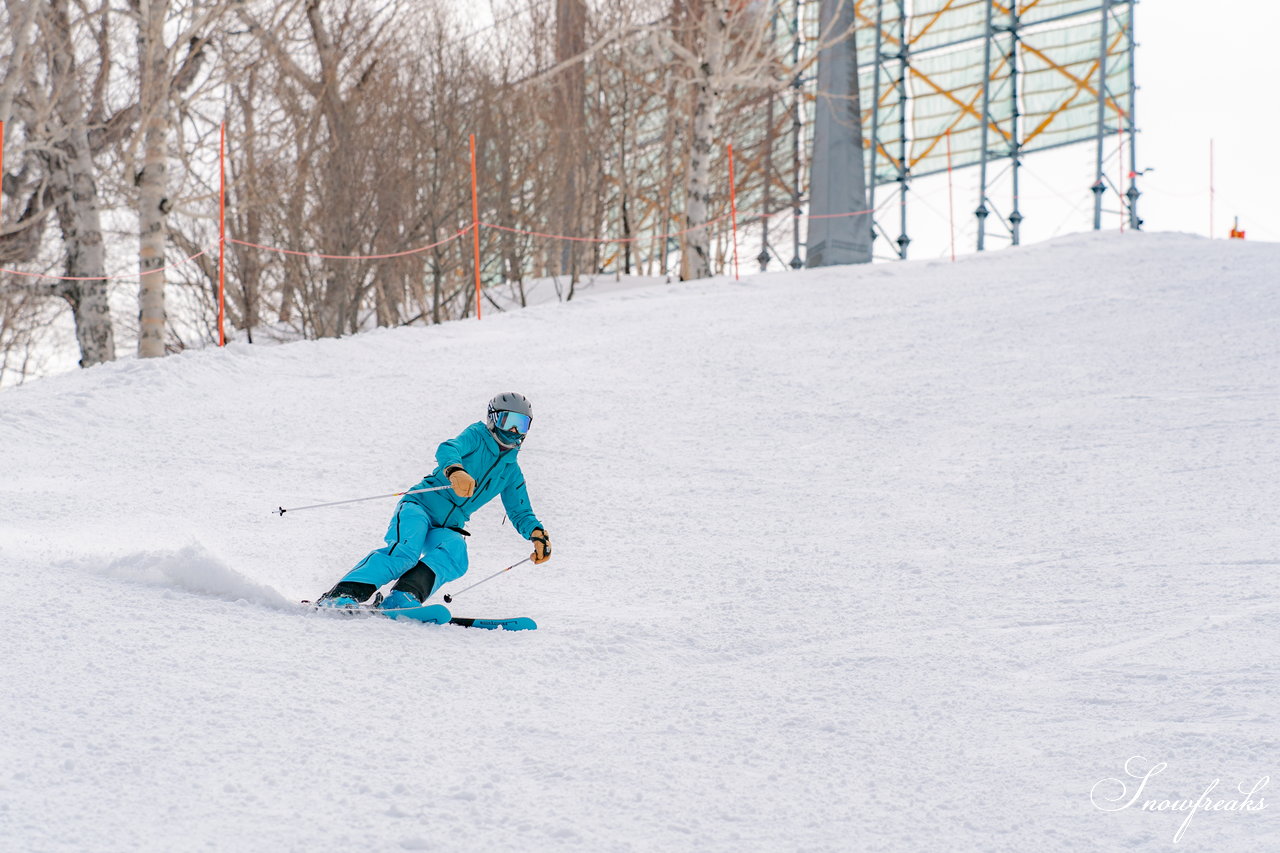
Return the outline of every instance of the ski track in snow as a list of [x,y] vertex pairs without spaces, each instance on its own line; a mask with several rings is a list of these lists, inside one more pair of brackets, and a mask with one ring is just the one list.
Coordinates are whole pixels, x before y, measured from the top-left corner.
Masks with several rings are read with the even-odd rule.
[[[1184,814],[1096,810],[1089,791],[1136,754],[1170,766],[1150,783],[1153,798],[1194,798],[1216,777],[1226,790],[1280,772],[1280,606],[1275,578],[1280,561],[1280,247],[1167,235],[1075,236],[956,262],[912,262],[650,287],[426,329],[113,363],[0,394],[0,582],[14,597],[0,633],[4,698],[0,711],[0,848],[7,850],[868,850],[1280,850],[1280,809],[1196,815],[1178,845],[1172,841]],[[431,469],[435,446],[481,416],[488,396],[511,388],[534,400],[535,426],[521,457],[534,503],[556,546],[551,563],[521,567],[455,601],[455,615],[535,617],[540,631],[507,633],[309,614],[291,603],[318,595],[382,538],[393,500],[274,516],[274,508],[403,490]],[[472,520],[470,583],[528,553],[495,502]]]

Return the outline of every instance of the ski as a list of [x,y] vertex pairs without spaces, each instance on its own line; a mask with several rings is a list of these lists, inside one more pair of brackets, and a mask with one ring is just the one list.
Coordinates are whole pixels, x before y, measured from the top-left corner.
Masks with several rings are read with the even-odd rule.
[[379,616],[392,619],[406,618],[430,624],[445,624],[489,630],[537,630],[537,624],[533,619],[526,617],[495,619],[467,617],[454,617],[444,605],[428,604],[419,607],[392,609],[363,604],[354,607],[336,608],[319,607],[313,601],[304,601],[300,603],[315,612],[351,617],[366,617]]
[[487,619],[456,617],[451,617],[448,624],[492,630],[498,629],[514,631],[521,630],[536,630],[537,626],[533,619],[526,617],[518,617],[507,619]]

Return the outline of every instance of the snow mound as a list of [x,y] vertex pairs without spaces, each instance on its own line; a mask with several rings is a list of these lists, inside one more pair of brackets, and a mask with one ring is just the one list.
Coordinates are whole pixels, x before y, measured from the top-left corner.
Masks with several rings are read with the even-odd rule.
[[244,601],[282,610],[290,605],[288,600],[275,589],[252,580],[229,566],[197,543],[175,550],[170,549],[135,552],[114,560],[105,566],[81,565],[91,572],[107,578],[145,584],[230,601]]

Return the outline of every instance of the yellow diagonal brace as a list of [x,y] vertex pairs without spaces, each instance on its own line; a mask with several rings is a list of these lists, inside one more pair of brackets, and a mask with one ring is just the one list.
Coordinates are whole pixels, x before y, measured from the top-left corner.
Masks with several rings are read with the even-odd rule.
[[[974,105],[981,96],[982,88],[978,88],[972,100],[967,104],[956,98],[952,92],[943,88],[937,84],[927,75],[912,66],[911,71],[914,76],[922,81],[936,92],[952,102],[960,108],[962,112],[970,114],[981,124],[984,120]],[[989,82],[1000,79],[999,70],[1006,63],[1002,57],[999,65],[992,68],[992,72],[989,76]],[[1010,136],[995,123],[988,121],[988,125],[1008,141]]]
[[[1020,7],[1019,16],[1024,15],[1030,10],[1040,4],[1041,0],[1030,0],[1030,2],[1026,3]],[[994,8],[1002,14],[1010,14],[1012,10],[1012,3],[1009,7],[997,1],[994,4]],[[1018,1],[1014,0],[1015,4]]]
[[[875,21],[868,15],[861,10],[864,3],[870,0],[858,0],[855,6],[855,18],[865,23],[866,27],[874,29],[875,25]],[[900,43],[900,39],[894,36],[888,28],[882,27],[881,32],[882,40],[891,43],[896,44]]]
[[[1083,91],[1085,86],[1078,84],[1069,97],[1050,113],[1030,132],[1023,139],[1021,145],[1025,147],[1051,124],[1055,118],[1071,106],[1076,99]],[[1091,67],[1090,72],[1100,64],[1095,60]]]
[[[1101,59],[1094,60],[1091,64],[1087,73],[1083,79],[1076,77],[1064,68],[1053,63],[1041,53],[1025,45],[1057,70],[1073,81],[1076,85],[1070,96],[1057,108],[1048,114],[1023,141],[1023,147],[1041,133],[1045,131],[1055,118],[1071,106],[1074,102],[1083,92],[1087,91],[1096,99],[1098,94],[1097,89],[1090,85],[1089,81],[1092,76],[1099,68]],[[1107,101],[1121,118],[1127,115],[1112,98],[1108,97]],[[1110,47],[1107,56],[1111,55]]]
[[955,4],[956,0],[947,0],[944,6],[934,13],[925,25],[913,36],[908,39],[908,43],[913,45],[926,34],[943,15]]
[[878,102],[880,107],[886,106],[889,102],[890,96],[897,90],[897,82],[892,80],[886,81],[883,94],[879,97]]
[[[948,132],[952,131],[957,127],[964,116],[962,114],[954,120],[942,134],[931,137],[932,141],[920,155],[912,159],[910,163],[911,169],[930,155],[933,149],[945,139]],[[922,140],[916,138],[917,142]]]
[[[1076,85],[1074,89],[1063,105],[1053,111],[1023,141],[1024,145],[1047,127],[1050,122],[1073,102],[1077,96],[1086,91],[1096,99],[1098,91],[1090,82],[1092,75],[1098,70],[1100,60],[1094,60],[1083,78],[1077,77],[1069,70],[1033,46],[1023,41],[1021,45],[1022,49],[1038,57],[1045,65],[1061,74]],[[1111,56],[1114,50],[1125,36],[1121,32],[1107,48],[1107,55]],[[1107,101],[1121,116],[1126,114],[1112,98],[1108,97]]]
[[[954,130],[967,113],[978,120],[978,126],[982,128],[982,118],[974,107],[982,95],[982,87],[978,87],[978,91],[974,93],[973,99],[966,104],[958,99],[950,92],[945,91],[924,74],[913,68],[913,72],[942,96],[960,106],[960,114],[951,125],[950,129]],[[918,157],[911,159],[911,168],[915,169],[915,164],[930,155],[947,134],[941,136],[925,137],[933,140]],[[1011,140],[1009,134],[995,122],[988,122],[987,126],[1004,138],[1007,143]],[[998,79],[997,73],[993,72],[990,79]],[[920,141],[920,137],[916,137],[916,141]],[[1003,59],[1000,64],[1005,64]]]
[[899,159],[895,157],[884,147],[883,143],[877,142],[877,149],[885,159],[889,161],[897,171],[902,172],[902,163]]

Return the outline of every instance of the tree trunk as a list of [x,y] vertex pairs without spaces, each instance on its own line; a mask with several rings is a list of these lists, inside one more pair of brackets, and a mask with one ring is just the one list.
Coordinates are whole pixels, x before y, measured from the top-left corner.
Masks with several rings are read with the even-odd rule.
[[88,367],[115,359],[114,333],[108,298],[108,286],[105,280],[105,252],[92,159],[89,155],[87,136],[81,128],[71,132],[62,146],[65,161],[51,174],[51,181],[66,188],[58,204],[58,216],[64,243],[66,276],[85,280],[68,281],[59,291],[73,309],[76,335],[81,354],[80,367]]
[[99,196],[88,135],[87,116],[79,89],[66,0],[52,0],[49,7],[50,41],[50,67],[58,95],[55,108],[65,137],[46,154],[51,184],[57,197],[57,211],[64,244],[66,276],[89,280],[69,281],[58,291],[73,307],[77,339],[81,353],[80,366],[88,367],[115,359],[114,335],[105,276],[105,250],[99,210]]
[[711,276],[709,231],[705,226],[709,218],[711,189],[710,176],[719,96],[714,90],[711,74],[704,63],[697,84],[690,152],[689,168],[686,185],[686,235],[687,257],[684,265],[686,278],[691,279],[705,278]]
[[159,357],[165,354],[165,327],[166,323],[164,255],[167,233],[167,215],[170,203],[166,196],[167,178],[167,125],[169,92],[164,27],[169,0],[135,0],[135,9],[139,15],[138,50],[141,113],[144,124],[143,143],[143,164],[137,180],[139,188],[139,328],[138,357]]
[[689,169],[686,182],[686,239],[685,277],[689,279],[707,278],[711,275],[710,236],[706,224],[710,217],[711,170],[716,139],[718,114],[722,95],[720,90],[727,42],[728,13],[723,0],[708,0],[701,9],[702,61],[695,72],[695,99],[690,146]]
[[442,252],[437,248],[433,253],[433,262],[431,266],[432,276],[432,295],[431,312],[432,324],[441,324],[443,266],[445,262]]
[[[584,154],[586,75],[584,65],[580,60],[560,73],[556,90],[558,171],[560,190],[559,204],[563,233],[578,236],[583,235],[584,212],[581,196],[585,183]],[[587,6],[584,0],[556,0],[556,62],[564,63],[582,55],[586,49]],[[570,282],[577,282],[580,272],[582,246],[574,241],[562,241],[559,273],[570,277]]]
[[6,122],[10,120],[14,96],[19,86],[27,77],[27,58],[30,52],[30,35],[35,21],[37,6],[35,2],[28,2],[16,11],[10,10],[10,20],[12,47],[3,79],[0,83],[0,121]]
[[[231,151],[240,155],[240,162],[229,152],[233,201],[230,206],[234,230],[247,241],[261,243],[265,241],[262,225],[262,207],[254,196],[252,188],[260,187],[257,150],[258,146],[255,93],[257,80],[257,67],[247,69],[243,89],[235,88],[235,97],[240,109],[243,130]],[[257,250],[245,251],[249,247],[230,246],[235,278],[239,282],[242,308],[242,325],[249,343],[254,342],[254,331],[261,323],[263,263]]]

